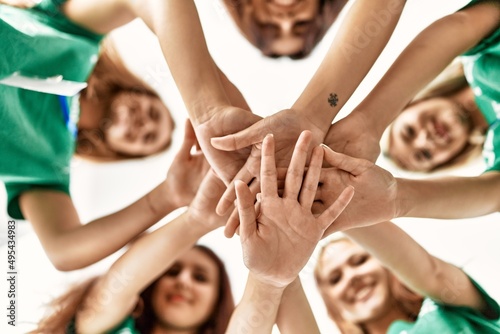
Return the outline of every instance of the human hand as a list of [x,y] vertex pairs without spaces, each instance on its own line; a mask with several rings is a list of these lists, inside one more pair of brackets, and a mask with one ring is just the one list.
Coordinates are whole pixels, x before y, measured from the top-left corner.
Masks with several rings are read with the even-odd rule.
[[354,187],[355,193],[349,205],[327,230],[325,236],[335,232],[357,227],[365,226],[389,220],[396,217],[397,205],[396,201],[397,191],[397,183],[394,177],[387,171],[377,166],[372,162],[364,159],[354,158],[334,151],[324,145],[324,159],[334,168],[323,168],[321,174],[313,208],[314,214],[320,214],[332,204],[340,193],[340,189],[350,186]]
[[333,203],[319,216],[315,217],[311,211],[318,184],[323,158],[323,148],[317,147],[313,150],[308,171],[304,178],[304,173],[308,152],[308,148],[312,140],[311,132],[305,131],[300,136],[295,147],[285,180],[285,185],[282,196],[278,196],[277,176],[273,135],[267,135],[263,141],[260,173],[262,194],[258,197],[258,204],[254,207],[254,199],[247,185],[241,181],[236,181],[236,191],[240,222],[240,235],[245,265],[249,268],[256,278],[265,283],[280,287],[285,286],[292,282],[306,263],[325,231],[346,207],[352,197],[354,192],[352,187],[347,187]]
[[[225,184],[229,184],[235,176],[242,168],[251,152],[252,148],[247,147],[229,152],[223,151],[216,149],[211,145],[210,140],[214,137],[223,136],[243,130],[260,120],[260,117],[242,109],[230,106],[223,106],[215,109],[210,117],[204,122],[195,126],[195,131],[201,147],[210,165]],[[252,172],[246,171],[247,175],[252,175]]]
[[225,225],[229,215],[221,216],[216,213],[215,209],[218,202],[226,187],[220,178],[215,173],[212,168],[210,169],[203,180],[195,197],[188,208],[189,221],[197,227],[206,228],[207,232]]
[[353,157],[365,159],[375,162],[380,153],[379,137],[373,133],[372,128],[364,115],[364,114],[354,111],[344,118],[332,124],[324,140],[324,144],[328,146],[334,151],[343,153]]
[[169,199],[175,207],[181,207],[189,205],[195,196],[202,181],[210,167],[202,152],[198,151],[194,153],[191,152],[193,146],[197,146],[197,139],[190,121],[187,118],[185,126],[184,141],[179,151],[175,157],[168,171],[166,179],[164,182]]
[[[306,117],[305,113],[292,109],[285,109],[260,121],[249,127],[237,133],[230,134],[223,137],[213,138],[211,142],[215,148],[225,151],[232,151],[248,147],[261,142],[267,134],[274,134],[276,151],[275,156],[277,167],[288,168],[295,144],[302,131],[307,130],[311,132],[313,145],[317,145],[323,141],[325,133]],[[221,214],[227,212],[228,208],[232,206],[236,197],[234,190],[234,180],[241,180],[248,184],[255,178],[255,183],[259,184],[260,162],[261,155],[259,150],[255,148],[252,152],[241,171],[235,176],[233,182],[229,185],[216,210]],[[233,232],[226,231],[226,236],[231,236]]]

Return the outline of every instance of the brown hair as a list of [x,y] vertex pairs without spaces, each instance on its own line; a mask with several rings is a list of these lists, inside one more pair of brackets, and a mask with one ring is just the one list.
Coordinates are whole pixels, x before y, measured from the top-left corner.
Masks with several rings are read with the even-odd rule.
[[[221,334],[225,333],[227,327],[232,313],[235,307],[230,285],[229,278],[222,261],[213,251],[206,247],[201,245],[195,245],[194,248],[201,251],[212,259],[217,264],[219,275],[218,300],[216,301],[215,308],[206,322],[198,329],[197,333],[202,334]],[[144,308],[142,313],[136,320],[136,327],[141,334],[148,334],[152,332],[156,319],[151,302],[152,298],[152,294],[158,279],[141,293],[141,298],[144,302]]]
[[49,315],[42,319],[39,323],[37,328],[28,334],[65,334],[68,326],[72,325],[75,315],[82,304],[85,297],[91,288],[96,282],[98,277],[93,277],[72,287],[65,293],[59,297],[51,301],[48,306]]
[[[333,243],[344,242],[349,242],[354,243],[353,241],[345,237],[337,239],[333,239],[321,248],[318,257],[314,272],[315,279],[323,299],[327,307],[330,316],[342,333],[355,334],[367,333],[367,331],[362,324],[358,324],[347,321],[342,317],[340,312],[334,304],[329,302],[328,298],[325,296],[324,291],[321,287],[324,282],[321,279],[320,273],[321,267],[321,260],[327,247]],[[422,296],[418,295],[403,284],[387,269],[384,269],[389,273],[390,283],[390,290],[394,299],[394,307],[398,308],[411,319],[414,321],[417,317],[422,305],[423,300]]]
[[[93,107],[103,110],[103,119],[101,119],[97,128],[89,129],[85,129],[79,128],[77,137],[76,154],[89,158],[96,158],[99,160],[118,160],[143,157],[129,155],[114,151],[108,145],[105,139],[103,129],[111,121],[109,116],[113,99],[118,93],[127,92],[131,92],[143,94],[161,100],[159,96],[149,85],[134,74],[126,67],[124,63],[110,38],[105,38],[101,44],[101,53],[94,69],[87,80],[88,84],[87,88],[83,90],[80,96],[80,100],[83,104],[84,101],[90,102]],[[171,140],[169,140],[161,150],[165,150],[170,146]],[[86,110],[82,109],[81,112],[95,112],[95,110]],[[172,124],[174,124],[174,120],[170,117]]]
[[[65,334],[69,326],[74,326],[74,319],[79,307],[83,304],[85,297],[99,277],[95,277],[76,285],[71,288],[65,293],[48,304],[49,308],[49,315],[42,319],[39,323],[37,328],[28,334]],[[203,334],[224,334],[228,324],[232,313],[235,307],[232,295],[229,278],[222,261],[213,251],[206,247],[201,245],[195,245],[194,248],[200,250],[211,258],[216,263],[219,273],[218,301],[216,301],[215,308],[206,322],[199,328],[198,333]],[[150,334],[156,321],[151,302],[152,294],[155,286],[159,279],[157,279],[144,290],[139,296],[145,304],[142,312],[136,320],[136,328],[141,334]]]
[[[287,56],[293,59],[301,59],[307,57],[321,40],[331,26],[348,0],[319,0],[319,10],[314,20],[301,35],[304,40],[304,46],[299,52]],[[235,9],[230,11],[241,31],[250,42],[260,50],[266,56],[273,58],[279,58],[281,55],[272,54],[270,50],[270,44],[274,41],[275,35],[272,31],[263,26],[256,20],[255,16],[251,15],[248,30],[242,29],[241,19],[243,12],[243,6],[245,6],[245,1],[235,0],[226,0],[227,3]]]
[[[463,67],[458,57],[449,65],[430,83],[415,96],[415,97],[405,108],[433,98],[443,98],[450,97],[469,86],[465,76]],[[433,168],[430,172],[443,171],[447,169],[460,166],[470,161],[474,158],[480,155],[482,146],[482,138],[477,139],[483,135],[480,131],[474,128],[474,123],[471,126],[471,135],[466,145],[451,159]],[[384,156],[392,160],[389,151],[392,136],[388,135],[386,144],[382,143],[382,149]],[[389,130],[393,126],[389,125]],[[399,164],[398,167],[403,168]]]

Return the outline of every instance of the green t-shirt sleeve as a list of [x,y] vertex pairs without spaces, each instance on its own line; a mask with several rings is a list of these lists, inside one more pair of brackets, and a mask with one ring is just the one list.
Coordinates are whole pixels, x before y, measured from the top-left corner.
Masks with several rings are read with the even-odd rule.
[[[497,29],[489,35],[483,39],[475,46],[463,54],[466,55],[472,55],[481,52],[486,49],[490,48],[491,46],[496,45],[500,42],[500,29]],[[471,2],[459,10],[460,11],[471,7],[480,3],[491,3],[500,6],[500,0],[472,0]]]
[[24,192],[28,190],[35,189],[43,189],[59,191],[63,192],[70,195],[69,186],[69,182],[67,183],[53,184],[41,185],[37,185],[21,183],[6,183],[5,186],[7,194],[7,212],[9,216],[15,219],[25,219],[25,218],[20,208],[19,201],[19,196]]
[[135,319],[130,316],[128,316],[123,322],[116,327],[110,331],[109,331],[105,334],[140,334],[135,327]]

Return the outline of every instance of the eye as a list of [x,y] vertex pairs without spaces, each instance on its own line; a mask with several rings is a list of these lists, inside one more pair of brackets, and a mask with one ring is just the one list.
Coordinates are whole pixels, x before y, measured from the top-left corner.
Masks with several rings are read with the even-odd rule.
[[310,21],[300,21],[295,23],[293,29],[294,33],[298,35],[303,34],[309,30],[312,24],[312,22]]
[[149,115],[152,120],[154,121],[158,121],[159,119],[159,111],[157,109],[151,108],[149,111]]
[[364,255],[360,255],[354,256],[351,260],[351,264],[355,266],[359,266],[363,264],[368,260],[369,256],[365,254]]
[[201,273],[194,273],[193,277],[195,281],[203,283],[208,282],[208,278],[205,274]]
[[335,285],[339,282],[340,282],[342,275],[339,273],[335,273],[330,276],[328,280],[329,285]]
[[148,133],[144,136],[143,141],[145,143],[151,143],[155,141],[156,139],[156,133],[151,132],[149,133]]
[[425,149],[421,151],[422,156],[427,160],[431,160],[432,159],[432,155],[430,151]]
[[181,271],[181,267],[179,266],[173,266],[165,272],[164,276],[173,277],[174,277],[178,276]]
[[415,131],[413,127],[408,125],[404,127],[404,133],[406,137],[406,138],[411,139],[415,137]]

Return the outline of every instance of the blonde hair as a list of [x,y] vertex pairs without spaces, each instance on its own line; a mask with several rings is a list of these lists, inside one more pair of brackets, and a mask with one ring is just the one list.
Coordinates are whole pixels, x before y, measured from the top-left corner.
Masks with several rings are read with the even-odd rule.
[[[429,99],[443,97],[450,97],[469,86],[465,76],[462,64],[457,57],[432,81],[414,97],[414,98],[405,108]],[[484,139],[484,135],[472,125],[471,133],[468,141],[464,148],[449,160],[427,172],[442,172],[447,170],[456,168],[465,164],[480,156]],[[387,158],[393,160],[389,152],[391,141],[390,131],[392,124],[385,131],[380,143],[383,155]],[[399,168],[404,169],[401,165],[395,164]]]
[[[339,309],[334,304],[330,302],[328,297],[322,287],[324,283],[322,280],[320,273],[322,268],[321,265],[321,259],[322,259],[327,247],[333,244],[341,242],[348,242],[355,244],[352,240],[344,236],[343,237],[332,239],[321,248],[318,255],[318,259],[314,271],[314,275],[318,288],[327,308],[329,315],[336,324],[340,331],[345,334],[360,334],[367,333],[367,331],[363,324],[350,322],[343,318]],[[387,269],[384,269],[388,272],[390,281],[390,289],[395,301],[395,307],[397,307],[412,320],[416,320],[421,308],[423,300],[423,297],[415,293],[403,284]]]
[[[85,100],[90,101],[104,110],[104,117],[97,128],[91,129],[79,129],[77,139],[76,154],[82,157],[100,160],[119,160],[143,157],[141,156],[132,156],[117,152],[109,147],[106,141],[102,128],[109,120],[109,113],[113,99],[118,93],[125,92],[133,92],[143,94],[155,98],[161,99],[157,93],[145,82],[138,77],[129,70],[124,63],[111,39],[107,36],[101,44],[101,53],[94,69],[87,80],[88,86],[81,94],[80,101]],[[171,140],[169,140],[161,150],[165,150],[170,146]],[[169,112],[172,127],[174,127],[174,122]]]

